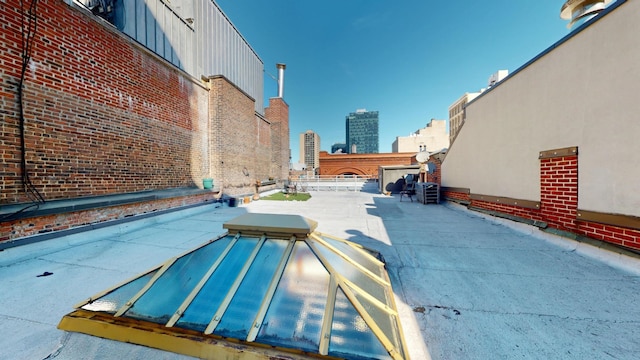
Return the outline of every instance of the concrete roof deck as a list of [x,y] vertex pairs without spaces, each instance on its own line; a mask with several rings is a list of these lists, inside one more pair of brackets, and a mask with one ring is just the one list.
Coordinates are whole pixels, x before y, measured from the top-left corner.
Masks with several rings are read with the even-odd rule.
[[636,304],[640,290],[640,260],[540,232],[534,228],[474,213],[456,205],[426,205],[368,192],[316,192],[308,202],[257,201],[235,208],[211,204],[4,250],[0,257],[0,358],[33,359],[181,359],[186,357],[149,348],[60,331],[56,327],[62,316],[70,312],[76,303],[223,233],[223,223],[246,212],[296,214],[319,222],[317,230],[349,240],[380,251],[386,259],[411,359],[635,359],[640,358],[640,345],[635,332],[640,328],[640,309]]

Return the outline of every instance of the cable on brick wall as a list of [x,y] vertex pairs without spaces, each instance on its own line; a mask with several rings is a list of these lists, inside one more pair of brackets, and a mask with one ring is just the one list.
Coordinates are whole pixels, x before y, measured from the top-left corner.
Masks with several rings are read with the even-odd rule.
[[31,181],[27,167],[26,155],[25,126],[23,91],[26,74],[33,50],[37,28],[37,10],[38,0],[32,0],[28,2],[28,6],[26,6],[25,1],[21,0],[20,3],[21,28],[22,32],[21,43],[21,72],[17,90],[19,115],[19,128],[21,156],[21,178],[24,191],[32,203],[18,211],[14,213],[3,216],[0,220],[7,220],[13,218],[18,214],[35,207],[37,209],[40,205],[45,203],[45,199],[36,188]]

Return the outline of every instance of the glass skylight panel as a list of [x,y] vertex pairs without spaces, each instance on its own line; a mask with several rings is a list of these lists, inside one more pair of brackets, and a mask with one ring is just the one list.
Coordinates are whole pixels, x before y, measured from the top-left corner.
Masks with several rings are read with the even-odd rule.
[[330,245],[334,247],[352,259],[357,263],[361,265],[376,275],[381,277],[384,270],[383,265],[376,259],[372,256],[363,252],[366,250],[359,249],[344,242],[336,239],[331,238],[325,235],[318,236],[325,241]]
[[276,240],[272,239],[265,242],[242,282],[231,303],[224,314],[220,323],[214,331],[214,334],[239,339],[245,339],[249,332],[258,312],[268,288],[272,277],[284,253],[289,241],[285,240]]
[[379,340],[357,311],[341,289],[337,290],[329,350],[329,355],[342,358],[347,358],[356,360],[363,359],[392,359]]
[[366,312],[373,320],[383,333],[396,349],[401,349],[401,342],[398,334],[396,330],[398,325],[396,321],[396,317],[390,314],[376,305],[360,294],[354,291],[357,300],[364,308]]
[[308,351],[317,352],[319,347],[324,310],[327,298],[330,277],[328,272],[304,242],[298,241],[295,245],[289,262],[281,279],[261,327],[256,341],[262,343],[284,347],[290,347]]
[[186,294],[190,293],[206,272],[211,264],[217,259],[229,243],[232,238],[226,237],[200,248],[177,259],[160,277],[147,292],[136,301],[131,309],[126,312],[124,316],[140,319],[144,319],[161,324],[166,323],[183,301]]
[[158,269],[156,269],[118,288],[91,302],[81,306],[81,309],[92,311],[107,312],[105,313],[115,314],[119,308],[120,308],[143,288],[156,273]]
[[[199,331],[204,331],[212,319],[220,304],[226,295],[240,270],[244,265],[250,254],[258,242],[259,238],[247,238],[241,237],[236,243],[217,269],[212,275],[198,294],[187,308],[182,317],[176,322],[175,326],[186,328]],[[173,309],[172,313],[177,310]]]
[[[91,303],[81,303],[75,312],[64,317],[59,328],[110,338],[126,338],[132,342],[202,358],[201,347],[207,347],[212,359],[229,349],[236,355],[246,352],[248,359],[273,345],[278,351],[307,352],[320,357],[327,356],[358,360],[387,359],[404,360],[405,349],[389,278],[383,264],[357,245],[341,239],[314,232],[316,222],[293,215],[271,215],[275,219],[247,214],[226,224],[238,233],[226,235],[178,258],[174,258],[125,284],[97,295]],[[181,339],[175,342],[159,337],[161,332],[163,337],[173,334]],[[274,228],[270,222],[277,224],[275,237],[268,237]],[[261,344],[256,353],[252,352],[252,343]],[[183,346],[172,346],[182,341],[191,341]],[[289,239],[282,239],[283,234],[291,234]],[[305,230],[300,220],[309,225]],[[226,346],[221,344],[235,338]],[[99,317],[92,312],[102,312]],[[242,235],[245,229],[250,235]],[[301,237],[306,230],[307,238]]]
[[374,297],[379,301],[386,304],[388,301],[384,286],[360,270],[352,263],[346,260],[341,256],[320,244],[316,240],[309,239],[309,240],[321,254],[335,270],[338,273]]

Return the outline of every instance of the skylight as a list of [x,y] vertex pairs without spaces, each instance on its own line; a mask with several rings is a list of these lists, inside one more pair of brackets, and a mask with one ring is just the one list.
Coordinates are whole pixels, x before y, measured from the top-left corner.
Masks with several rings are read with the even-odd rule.
[[85,333],[101,337],[153,347],[197,357],[213,359],[225,354],[249,359],[264,358],[284,353],[294,359],[306,357],[364,359],[407,359],[406,351],[389,279],[383,263],[362,247],[354,243],[315,231],[317,223],[304,217],[291,215],[245,214],[224,224],[226,234],[107,291],[78,304],[75,311],[63,317],[58,327],[63,330]]

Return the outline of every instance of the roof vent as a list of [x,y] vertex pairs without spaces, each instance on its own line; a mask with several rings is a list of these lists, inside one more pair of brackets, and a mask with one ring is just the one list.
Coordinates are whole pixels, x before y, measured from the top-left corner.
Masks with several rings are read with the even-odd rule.
[[561,19],[570,20],[570,23],[566,26],[570,29],[576,28],[596,16],[600,12],[605,9],[608,4],[612,2],[612,0],[567,0],[561,9]]

